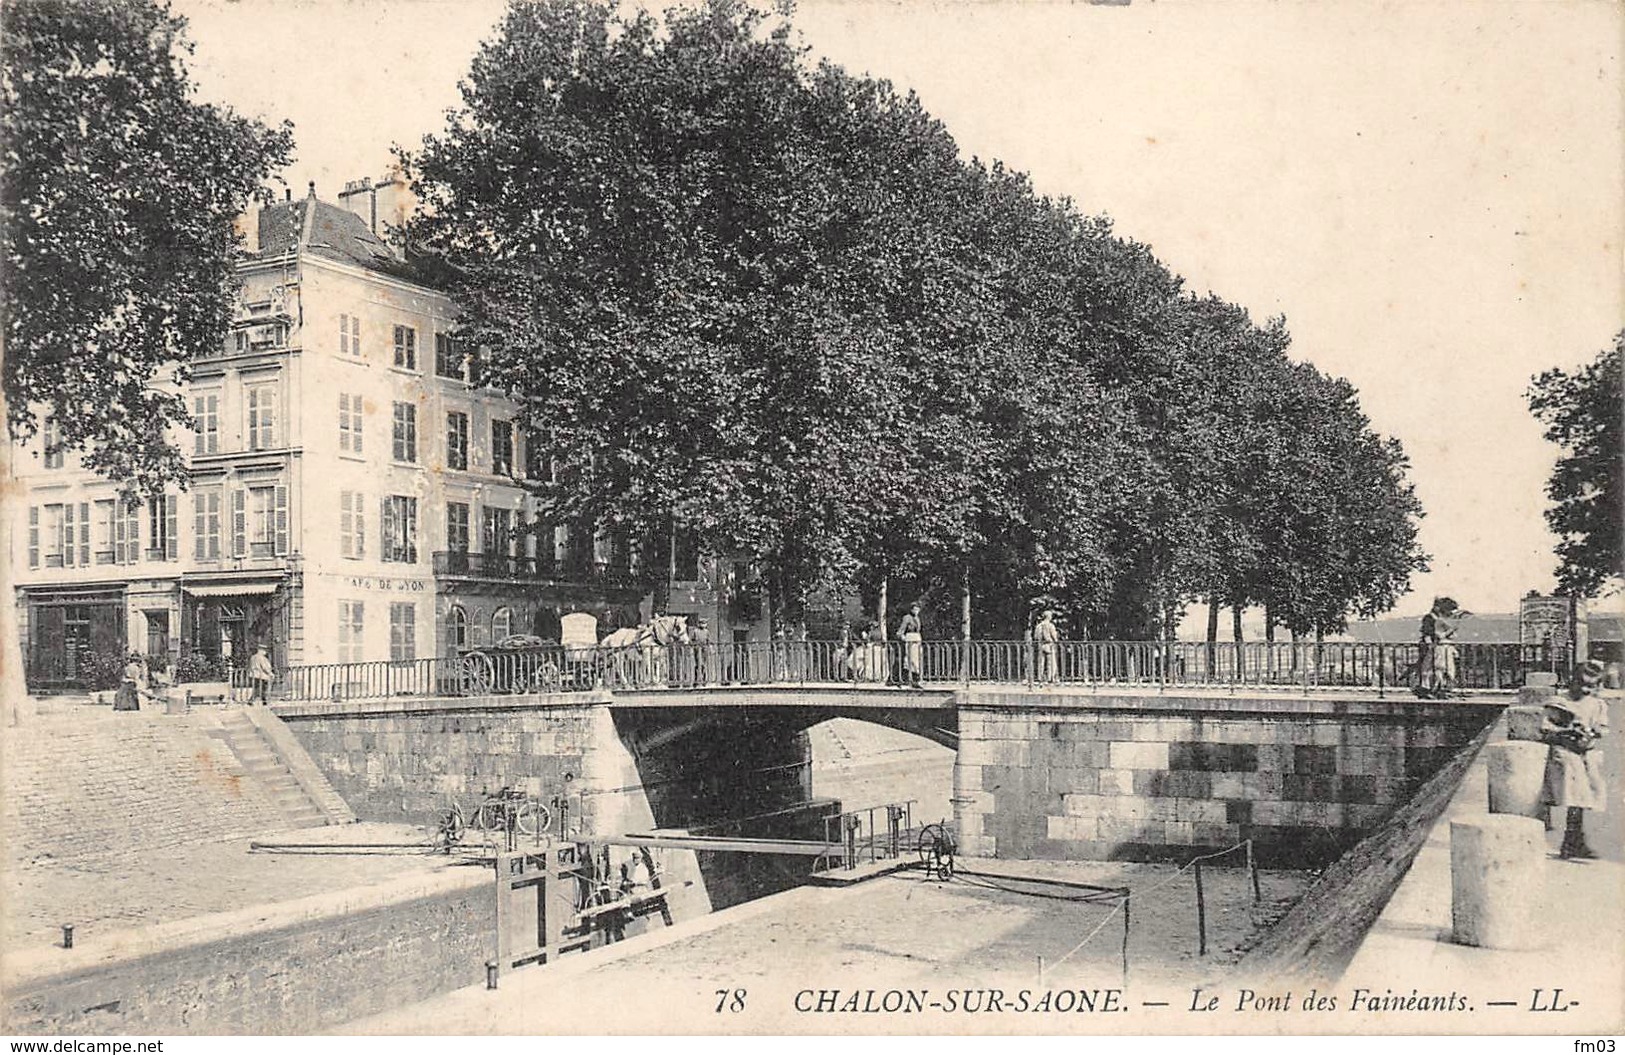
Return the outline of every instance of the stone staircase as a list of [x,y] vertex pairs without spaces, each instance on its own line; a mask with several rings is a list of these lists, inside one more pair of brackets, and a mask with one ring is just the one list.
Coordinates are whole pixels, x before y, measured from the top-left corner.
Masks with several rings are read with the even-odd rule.
[[220,736],[247,774],[263,788],[290,828],[304,828],[323,826],[331,822],[331,818],[300,784],[286,763],[243,708],[224,708],[220,714]]

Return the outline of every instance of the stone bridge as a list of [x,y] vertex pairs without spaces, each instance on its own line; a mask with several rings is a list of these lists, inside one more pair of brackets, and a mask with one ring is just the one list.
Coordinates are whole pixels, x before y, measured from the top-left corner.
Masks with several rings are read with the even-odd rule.
[[903,730],[955,748],[953,804],[962,846],[972,855],[1062,859],[1181,859],[1251,837],[1266,865],[1321,866],[1360,839],[1500,713],[1505,701],[1493,696],[1446,701],[1381,698],[1370,692],[1299,694],[1120,686],[1042,688],[982,685],[916,689],[832,684],[717,687],[285,704],[276,709],[362,819],[430,821],[453,800],[465,803],[509,783],[563,803],[586,835],[696,826],[780,811],[787,814],[811,800],[807,728],[834,717],[853,718]]

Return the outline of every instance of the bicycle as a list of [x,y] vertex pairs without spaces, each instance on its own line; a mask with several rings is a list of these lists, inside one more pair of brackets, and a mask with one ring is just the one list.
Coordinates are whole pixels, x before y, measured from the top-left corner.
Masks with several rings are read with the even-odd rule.
[[503,833],[514,831],[526,835],[548,832],[552,825],[552,813],[545,805],[518,789],[508,786],[495,793],[485,792],[483,801],[475,809],[471,823],[462,807],[454,801],[441,817],[430,839],[430,852],[449,853],[460,845],[469,830],[485,833]]
[[917,843],[917,852],[927,877],[946,881],[952,879],[954,872],[954,856],[957,846],[951,830],[946,823],[935,823],[925,826],[920,832]]
[[520,789],[507,785],[494,793],[487,793],[475,812],[472,825],[475,830],[487,832],[507,832],[513,829],[524,835],[533,835],[550,830],[552,822],[551,813],[546,806]]

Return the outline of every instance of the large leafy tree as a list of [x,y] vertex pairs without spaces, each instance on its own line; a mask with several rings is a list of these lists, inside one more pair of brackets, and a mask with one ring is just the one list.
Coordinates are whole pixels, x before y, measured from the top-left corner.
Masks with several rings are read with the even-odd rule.
[[[407,237],[435,260],[464,310],[461,333],[480,352],[484,377],[523,405],[535,449],[555,470],[534,487],[549,521],[588,521],[647,541],[655,557],[678,527],[713,549],[759,560],[776,616],[795,620],[815,589],[922,598],[944,632],[969,594],[981,632],[1015,636],[1037,601],[1067,610],[1074,632],[1137,637],[1168,632],[1182,605],[1199,596],[1255,604],[1269,589],[1263,520],[1277,505],[1257,466],[1315,446],[1296,434],[1319,426],[1276,397],[1288,369],[1284,325],[1253,326],[1244,311],[1215,298],[1193,299],[1147,248],[1114,235],[1109,222],[1035,193],[1025,176],[969,159],[912,95],[807,59],[787,24],[736,0],[710,0],[657,17],[591,0],[516,2],[470,69],[462,110],[406,160],[426,207]],[[1360,583],[1328,575],[1325,586],[1353,605]],[[1305,545],[1303,561],[1331,559]]]
[[7,278],[3,312],[5,416],[13,441],[30,439],[48,417],[57,448],[80,452],[89,469],[143,492],[183,476],[185,462],[165,432],[188,419],[175,387],[152,383],[184,375],[188,359],[222,340],[231,316],[237,243],[232,224],[257,188],[288,160],[292,140],[288,126],[272,129],[196,99],[183,59],[190,49],[183,20],[151,0],[18,0],[7,5],[0,43],[0,246]]
[[1622,505],[1625,501],[1625,468],[1622,464],[1622,356],[1625,352],[1625,331],[1618,333],[1613,344],[1587,366],[1571,372],[1558,369],[1548,370],[1535,378],[1527,394],[1531,410],[1546,427],[1545,438],[1564,448],[1545,489],[1552,504],[1545,513],[1549,528],[1561,538],[1556,547],[1559,590],[1576,596],[1593,597],[1625,573],[1622,551]]

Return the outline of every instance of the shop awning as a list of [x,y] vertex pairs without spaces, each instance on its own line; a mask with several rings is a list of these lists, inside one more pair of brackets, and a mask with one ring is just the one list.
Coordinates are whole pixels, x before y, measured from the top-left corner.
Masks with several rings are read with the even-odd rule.
[[194,597],[231,597],[269,595],[275,592],[279,582],[268,580],[229,583],[192,584],[182,583],[182,589]]

